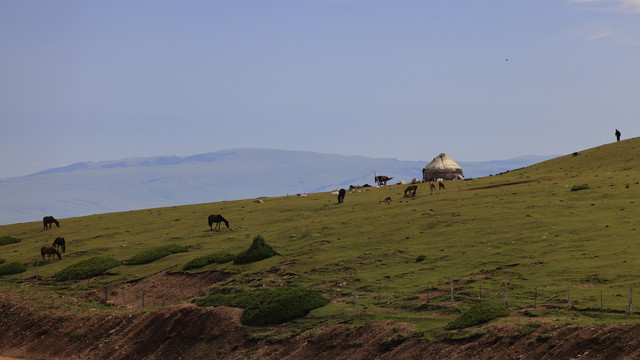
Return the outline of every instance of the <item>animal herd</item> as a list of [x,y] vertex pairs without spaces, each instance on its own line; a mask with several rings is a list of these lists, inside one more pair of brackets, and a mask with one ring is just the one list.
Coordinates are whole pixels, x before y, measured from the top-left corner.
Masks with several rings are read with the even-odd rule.
[[[41,249],[41,256],[44,261],[46,254],[50,260],[55,255],[61,260],[61,252],[66,253],[66,244],[65,239],[61,237],[57,237],[53,242],[52,246],[43,246]],[[220,229],[223,222],[229,229],[229,221],[221,215],[208,215],[208,224],[211,230]],[[435,181],[429,181],[430,194],[444,192],[445,192],[445,185],[443,180],[437,180],[437,187]],[[61,223],[52,216],[44,216],[43,223],[44,230],[50,230],[53,223],[59,228]],[[405,197],[415,197],[418,189],[418,184],[412,184],[405,189],[404,194]],[[338,203],[343,203],[346,193],[346,189],[342,189],[331,193],[338,196]],[[375,175],[375,179],[376,183],[386,185],[387,181],[392,179],[392,177],[380,176]],[[391,197],[380,198],[379,204],[392,202]],[[354,192],[357,187],[351,186],[349,192]],[[298,195],[298,197],[306,197],[307,193]],[[263,202],[261,198],[254,202]],[[371,186],[367,185],[365,187],[369,188]]]

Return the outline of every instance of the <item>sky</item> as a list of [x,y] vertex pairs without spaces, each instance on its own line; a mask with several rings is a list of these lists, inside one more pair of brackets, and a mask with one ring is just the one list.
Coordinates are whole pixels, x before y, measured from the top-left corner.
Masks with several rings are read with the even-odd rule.
[[173,1],[155,0],[67,1],[0,0],[0,178],[14,177],[84,161],[104,161],[135,157],[175,155],[182,156],[246,147],[429,161],[444,151],[456,161],[504,160],[523,155],[562,155],[615,141],[614,130],[620,129],[623,139],[640,135],[640,67],[640,0],[283,0]]

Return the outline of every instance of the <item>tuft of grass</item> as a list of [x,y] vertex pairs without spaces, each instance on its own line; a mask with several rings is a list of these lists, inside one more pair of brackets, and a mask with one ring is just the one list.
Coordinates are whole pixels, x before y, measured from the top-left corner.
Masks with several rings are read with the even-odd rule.
[[277,254],[272,247],[267,244],[264,239],[261,235],[257,235],[253,240],[253,242],[249,249],[237,255],[234,260],[234,264],[244,264],[259,261],[273,256]]
[[18,262],[11,262],[4,264],[0,265],[0,276],[5,275],[9,275],[21,273],[26,272],[26,266]]
[[200,268],[210,264],[221,264],[229,262],[235,259],[235,254],[225,253],[216,253],[213,254],[196,258],[188,262],[183,266],[183,270],[188,270]]
[[97,257],[92,257],[92,258],[78,262],[78,263],[71,265],[54,274],[54,279],[57,281],[64,281],[68,279],[78,280],[85,279],[100,275],[106,271],[120,265],[120,261],[111,258]]
[[17,238],[9,236],[2,236],[4,237],[0,237],[0,246],[5,245],[16,243],[20,242],[22,240]]
[[426,255],[420,255],[416,258],[415,262],[421,262],[425,260],[426,259]]
[[288,288],[278,288],[270,290],[238,293],[229,295],[219,294],[210,295],[195,301],[198,306],[226,306],[243,308],[244,310],[241,320],[243,324],[256,326],[275,325],[287,322],[305,316],[312,310],[323,306],[329,303],[329,299],[324,298],[319,292],[303,288],[295,287]]
[[449,330],[460,329],[482,324],[500,317],[506,317],[509,315],[507,310],[502,306],[493,304],[486,302],[481,302],[474,305],[455,320],[446,325],[445,329]]
[[583,184],[579,185],[574,185],[571,189],[571,191],[577,191],[589,189],[589,188],[588,184]]
[[187,252],[186,247],[173,244],[165,246],[150,249],[137,254],[128,259],[126,263],[128,265],[136,265],[147,264],[155,261],[162,258],[176,253]]

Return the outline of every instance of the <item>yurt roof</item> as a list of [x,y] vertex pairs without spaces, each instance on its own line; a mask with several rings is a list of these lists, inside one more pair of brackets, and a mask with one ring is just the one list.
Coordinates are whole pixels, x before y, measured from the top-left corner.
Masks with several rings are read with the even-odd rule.
[[460,165],[459,165],[450,157],[444,153],[442,153],[436,157],[427,165],[423,168],[427,170],[448,169],[461,169]]

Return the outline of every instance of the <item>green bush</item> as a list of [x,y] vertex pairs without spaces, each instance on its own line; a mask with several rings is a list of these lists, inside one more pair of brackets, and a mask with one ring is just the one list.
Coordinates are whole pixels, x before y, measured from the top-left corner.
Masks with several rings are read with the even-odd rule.
[[329,300],[325,298],[317,291],[301,288],[276,288],[278,289],[228,295],[220,294],[209,295],[196,301],[197,306],[226,306],[243,308],[244,310],[241,320],[243,324],[256,326],[275,325],[287,322],[297,318],[304,317],[312,310],[323,306],[329,303]]
[[582,190],[589,189],[589,188],[588,184],[582,184],[580,185],[574,185],[571,189],[571,191],[577,191]]
[[137,265],[150,263],[159,259],[176,253],[187,252],[187,249],[183,246],[173,244],[166,246],[150,249],[137,254],[130,258],[126,263],[128,265]]
[[417,262],[421,262],[425,260],[426,260],[426,255],[419,255],[416,259],[415,261]]
[[18,262],[12,262],[0,265],[0,276],[5,275],[10,275],[15,274],[22,273],[26,271],[26,266]]
[[446,330],[461,329],[485,323],[499,317],[505,317],[509,315],[507,310],[503,306],[492,304],[486,302],[482,302],[474,305],[455,320],[446,325]]
[[267,244],[264,239],[261,235],[257,235],[253,240],[253,242],[249,249],[241,253],[237,254],[234,260],[234,264],[244,264],[254,262],[271,257],[277,254],[272,247]]
[[201,268],[207,265],[212,264],[222,264],[234,260],[235,255],[227,253],[218,253],[200,257],[196,258],[188,262],[183,266],[183,270],[187,270]]
[[0,246],[2,245],[6,245],[14,243],[17,243],[21,241],[21,239],[16,238],[9,236],[2,236],[4,237],[0,237]]
[[100,275],[110,269],[120,265],[120,261],[110,258],[98,257],[94,257],[89,259],[83,260],[75,264],[69,266],[54,274],[54,279],[57,281],[64,281],[70,278],[74,280],[78,280],[85,279]]

